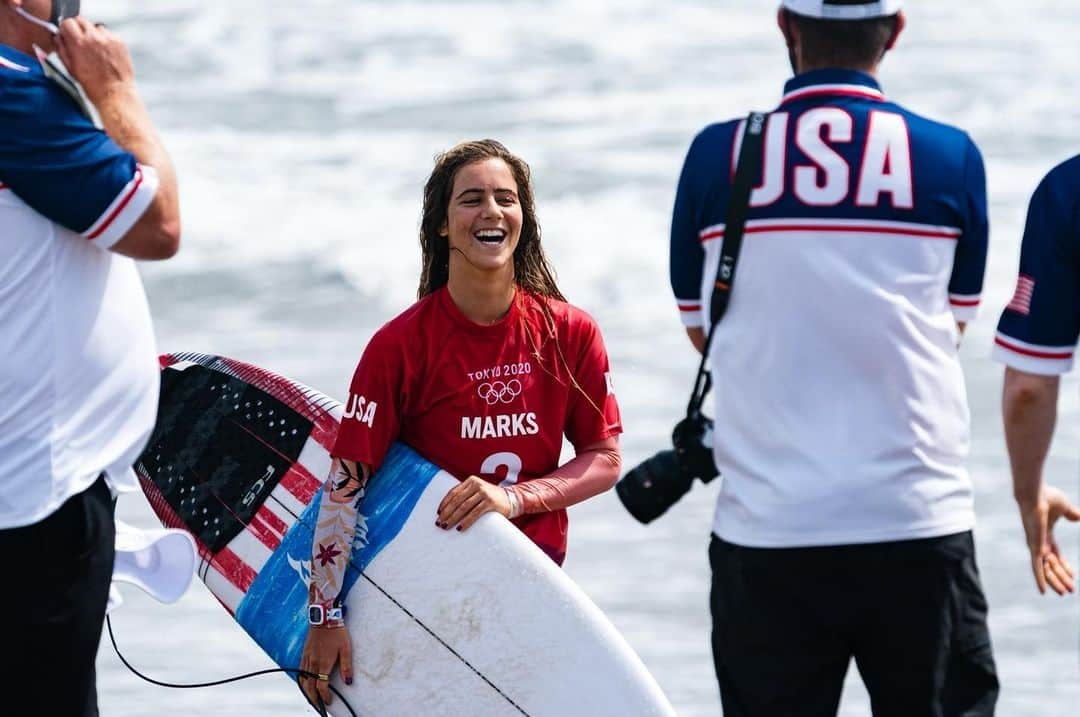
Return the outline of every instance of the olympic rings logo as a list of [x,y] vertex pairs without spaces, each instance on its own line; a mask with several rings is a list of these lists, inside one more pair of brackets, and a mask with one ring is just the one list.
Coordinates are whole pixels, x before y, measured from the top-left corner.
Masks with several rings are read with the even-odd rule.
[[478,388],[478,394],[488,405],[493,406],[499,403],[508,404],[512,403],[522,392],[522,383],[517,379],[513,379],[508,382],[497,381],[492,383],[483,383]]

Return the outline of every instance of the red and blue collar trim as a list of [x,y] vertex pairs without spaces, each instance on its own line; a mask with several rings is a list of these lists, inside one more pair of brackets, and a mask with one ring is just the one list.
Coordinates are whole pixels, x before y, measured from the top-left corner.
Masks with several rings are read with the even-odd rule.
[[851,97],[885,103],[886,98],[876,80],[866,73],[849,70],[824,69],[808,72],[797,76],[787,82],[781,104],[822,97]]

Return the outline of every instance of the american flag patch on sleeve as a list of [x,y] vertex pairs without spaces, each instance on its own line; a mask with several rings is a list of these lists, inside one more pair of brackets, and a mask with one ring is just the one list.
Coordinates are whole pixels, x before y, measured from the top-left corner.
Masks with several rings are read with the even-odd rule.
[[1030,314],[1032,299],[1036,281],[1031,277],[1021,274],[1018,279],[1016,289],[1013,298],[1005,309],[1026,316]]

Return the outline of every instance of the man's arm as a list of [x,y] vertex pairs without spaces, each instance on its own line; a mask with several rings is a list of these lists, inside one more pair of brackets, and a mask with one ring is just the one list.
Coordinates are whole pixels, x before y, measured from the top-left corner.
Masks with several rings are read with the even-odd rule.
[[106,132],[118,145],[132,154],[141,165],[151,167],[156,171],[159,184],[153,201],[136,223],[111,247],[112,251],[137,259],[166,259],[176,254],[180,240],[180,218],[176,174],[172,163],[136,90],[133,66],[126,46],[106,28],[95,26],[82,16],[63,21],[57,40],[57,48],[61,58],[99,112]]
[[1014,496],[1018,505],[1031,555],[1033,571],[1040,594],[1044,593],[1048,585],[1060,595],[1074,591],[1073,571],[1060,552],[1052,533],[1054,524],[1061,516],[1073,521],[1080,520],[1080,513],[1058,489],[1044,485],[1042,473],[1055,428],[1060,379],[1057,375],[1044,376],[1026,373],[1007,366],[1005,373],[1003,396],[1003,416],[1006,440],[1012,472]]
[[697,326],[699,327],[686,327],[686,331],[689,339],[698,353],[704,353],[707,337],[703,327]]

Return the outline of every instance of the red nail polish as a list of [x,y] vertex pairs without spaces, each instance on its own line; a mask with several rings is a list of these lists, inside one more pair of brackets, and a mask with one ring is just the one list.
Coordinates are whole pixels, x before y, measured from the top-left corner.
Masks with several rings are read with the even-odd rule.
[[462,526],[459,525],[456,529],[459,532],[463,531],[462,530]]

